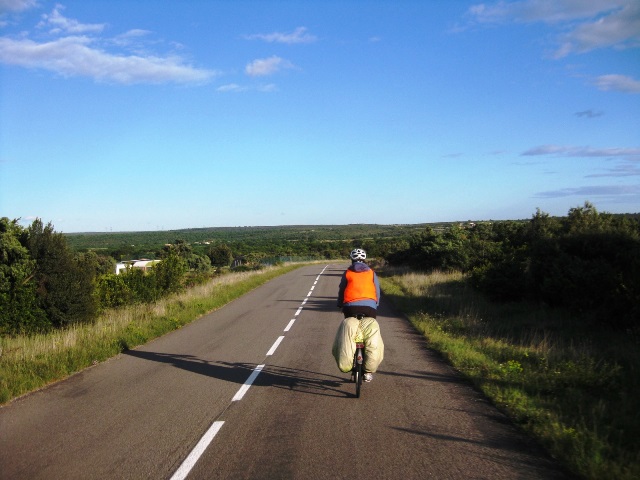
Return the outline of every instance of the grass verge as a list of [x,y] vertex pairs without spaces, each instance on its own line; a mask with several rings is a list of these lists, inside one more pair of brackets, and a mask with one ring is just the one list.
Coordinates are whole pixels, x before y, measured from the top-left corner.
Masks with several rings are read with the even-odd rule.
[[59,380],[90,366],[113,357],[124,350],[133,348],[171,331],[178,329],[207,313],[217,309],[257,287],[278,276],[300,267],[302,264],[290,264],[278,267],[271,267],[258,271],[227,274],[152,304],[137,305],[106,311],[92,324],[75,325],[70,328],[41,335],[9,337],[0,338],[0,404]]
[[495,305],[489,302],[469,286],[467,279],[460,273],[446,273],[421,274],[388,270],[380,272],[383,291],[426,338],[432,348],[436,350],[519,425],[537,439],[546,449],[572,472],[583,478],[627,480],[640,478],[640,414],[638,409],[640,360],[637,336],[609,331],[593,331],[580,324],[580,320],[559,312],[528,304]]

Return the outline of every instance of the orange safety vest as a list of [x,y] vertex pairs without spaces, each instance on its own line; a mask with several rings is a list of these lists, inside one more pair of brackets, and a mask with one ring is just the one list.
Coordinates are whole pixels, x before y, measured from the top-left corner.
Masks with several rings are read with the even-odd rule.
[[347,285],[344,291],[344,297],[343,302],[348,303],[360,300],[369,299],[378,301],[376,287],[374,281],[374,270],[369,270],[362,272],[355,272],[348,269],[346,272]]

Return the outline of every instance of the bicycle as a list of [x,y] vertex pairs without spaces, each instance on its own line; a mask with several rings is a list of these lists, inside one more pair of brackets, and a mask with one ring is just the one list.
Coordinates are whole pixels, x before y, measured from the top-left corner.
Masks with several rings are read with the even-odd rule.
[[356,398],[360,398],[361,392],[361,388],[363,381],[364,370],[365,354],[365,346],[364,342],[356,342],[356,349],[354,355],[351,381],[355,382],[356,390]]

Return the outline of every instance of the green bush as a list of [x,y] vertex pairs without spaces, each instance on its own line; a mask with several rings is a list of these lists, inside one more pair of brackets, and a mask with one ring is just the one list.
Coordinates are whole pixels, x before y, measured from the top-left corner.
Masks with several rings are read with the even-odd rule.
[[601,214],[588,202],[582,207],[572,208],[566,218],[554,219],[538,210],[529,222],[497,222],[481,224],[467,228],[453,227],[439,235],[430,229],[412,237],[407,247],[386,257],[390,264],[404,264],[423,271],[439,270],[458,270],[471,273],[473,285],[494,300],[504,302],[530,300],[568,309],[583,316],[583,320],[620,329],[640,327],[640,230],[640,222],[630,217]]
[[96,285],[96,293],[100,305],[103,309],[123,306],[133,303],[135,295],[127,283],[127,273],[117,275],[115,274],[108,274],[99,278]]

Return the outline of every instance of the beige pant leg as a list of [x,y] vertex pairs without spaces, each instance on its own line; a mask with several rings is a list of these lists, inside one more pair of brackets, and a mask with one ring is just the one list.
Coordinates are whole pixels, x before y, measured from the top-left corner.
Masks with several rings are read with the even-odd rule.
[[361,327],[363,331],[365,339],[365,361],[364,368],[365,372],[375,373],[377,370],[384,357],[384,344],[381,335],[379,325],[376,319],[367,317],[361,321],[362,323]]
[[356,317],[348,317],[342,321],[337,331],[332,348],[332,353],[339,369],[344,373],[351,371],[353,364],[353,358],[355,351],[355,339],[358,332],[359,322]]

